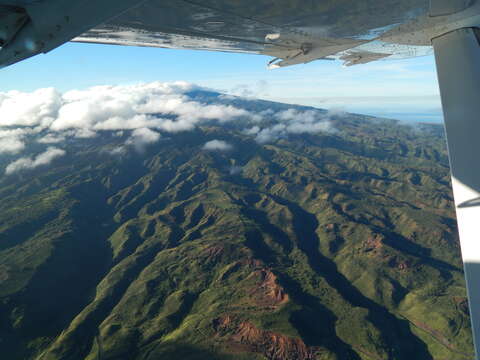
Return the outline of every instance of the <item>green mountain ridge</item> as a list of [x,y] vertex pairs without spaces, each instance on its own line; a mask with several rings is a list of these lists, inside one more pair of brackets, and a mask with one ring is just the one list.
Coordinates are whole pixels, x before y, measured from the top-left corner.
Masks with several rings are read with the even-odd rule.
[[[441,127],[433,125],[408,126],[394,121],[349,114],[331,117],[335,131],[297,135],[293,134],[262,145],[233,125],[210,124],[185,132],[169,134],[140,152],[131,149],[122,155],[111,154],[129,135],[115,136],[108,132],[96,138],[68,142],[67,155],[43,167],[0,176],[0,347],[5,359],[68,360],[127,359],[138,360],[171,359],[345,360],[410,359],[461,360],[473,359],[473,349],[446,151]],[[202,146],[215,138],[233,145],[229,151],[206,151]],[[0,172],[13,158],[0,155]]]

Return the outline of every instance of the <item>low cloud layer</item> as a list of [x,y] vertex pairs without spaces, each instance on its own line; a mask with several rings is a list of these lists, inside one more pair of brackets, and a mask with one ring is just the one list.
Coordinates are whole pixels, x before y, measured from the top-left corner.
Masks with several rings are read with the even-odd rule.
[[320,114],[316,111],[311,110],[303,111],[299,111],[295,109],[289,109],[272,114],[271,116],[278,120],[274,125],[265,127],[254,126],[245,130],[245,133],[249,135],[254,135],[257,142],[262,144],[271,142],[279,138],[283,138],[291,134],[319,133],[320,132],[335,132],[336,130],[332,125],[330,121],[330,116],[338,116],[338,114],[329,113],[325,114]]
[[[253,137],[260,143],[267,143],[292,134],[311,133],[334,131],[330,123],[328,114],[316,110],[299,111],[295,109],[281,110],[272,109],[250,110],[248,101],[239,106],[235,99],[209,92],[209,97],[198,97],[194,94],[206,94],[205,89],[183,82],[167,83],[155,82],[126,86],[99,86],[81,90],[73,90],[63,93],[50,88],[27,93],[12,91],[0,94],[0,155],[20,156],[27,149],[30,142],[61,147],[68,146],[68,141],[73,138],[82,139],[94,138],[105,132],[116,134],[125,142],[110,153],[123,154],[132,149],[142,152],[150,145],[159,141],[163,134],[168,137],[169,133],[189,131],[206,124],[214,124],[221,125],[235,122],[235,128]],[[9,173],[24,169],[36,167],[37,160],[23,156],[9,167]],[[231,145],[215,140],[204,145],[206,150],[224,151],[230,149]]]
[[0,126],[0,154],[15,154],[19,153],[24,150],[25,146],[24,137],[30,133],[29,129],[22,128],[12,129],[3,129]]
[[22,151],[25,147],[25,143],[18,138],[16,137],[9,138],[7,137],[5,138],[0,138],[0,154],[5,153],[16,154]]
[[22,170],[31,169],[50,164],[54,160],[65,155],[66,153],[65,151],[54,147],[49,147],[46,151],[38,155],[34,158],[27,157],[23,157],[9,164],[6,168],[5,172],[7,175],[15,173]]
[[126,142],[126,145],[130,145],[136,147],[137,151],[142,152],[148,144],[156,143],[161,137],[159,133],[149,129],[150,128],[140,128],[134,130],[129,138]]
[[215,139],[208,142],[204,144],[203,148],[204,150],[215,151],[226,151],[230,150],[234,147],[228,143],[224,141]]
[[37,140],[39,143],[46,144],[52,144],[64,142],[66,140],[65,136],[60,135],[48,134],[43,137]]

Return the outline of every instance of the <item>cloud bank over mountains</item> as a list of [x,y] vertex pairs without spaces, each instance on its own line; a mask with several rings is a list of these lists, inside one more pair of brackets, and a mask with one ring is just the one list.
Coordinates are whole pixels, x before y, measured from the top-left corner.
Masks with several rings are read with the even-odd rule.
[[50,164],[56,158],[64,156],[66,153],[65,151],[54,147],[49,147],[46,151],[38,155],[34,158],[27,157],[23,157],[9,164],[6,168],[5,173],[10,174],[26,169],[32,169],[41,166]]
[[26,133],[21,129],[3,130],[2,131],[0,127],[0,155],[4,153],[16,154],[20,152],[25,149],[25,143],[21,140]]
[[[212,123],[219,124],[233,123],[245,134],[253,136],[258,143],[267,143],[292,134],[327,132],[335,131],[329,120],[329,114],[315,110],[299,111],[293,108],[279,111],[272,109],[260,111],[250,110],[247,99],[243,106],[233,105],[235,98],[230,99],[205,89],[189,83],[181,82],[167,83],[153,82],[134,85],[120,86],[99,86],[81,90],[73,90],[61,93],[52,88],[40,89],[30,93],[12,91],[0,94],[0,154],[21,155],[30,142],[56,146],[58,151],[67,144],[66,140],[73,138],[92,138],[105,131],[130,134],[123,146],[115,150],[119,155],[131,148],[141,152],[149,145],[158,141],[165,134],[192,130],[199,126]],[[9,165],[8,174],[20,169],[34,168],[43,158],[38,155],[36,159],[23,157]],[[227,150],[229,144],[205,144],[205,150]],[[208,92],[210,96],[208,100],[194,96],[200,92]],[[51,155],[54,148],[48,148]]]
[[203,148],[204,150],[217,151],[226,151],[230,150],[234,147],[233,146],[226,142],[221,140],[214,139],[204,144]]

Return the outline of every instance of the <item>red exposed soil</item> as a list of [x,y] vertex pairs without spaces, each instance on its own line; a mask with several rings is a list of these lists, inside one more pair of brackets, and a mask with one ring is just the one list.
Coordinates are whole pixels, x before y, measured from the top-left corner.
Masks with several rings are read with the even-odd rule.
[[251,323],[247,321],[239,322],[228,315],[226,315],[219,318],[214,321],[214,327],[218,336],[222,337],[231,350],[251,352],[263,354],[268,360],[315,360],[315,354],[319,349],[306,346],[302,339],[291,338],[281,334],[259,329]]
[[[262,261],[251,258],[245,258],[231,265],[229,269],[222,274],[219,280],[224,280],[241,269],[243,270],[247,270],[247,277],[243,278],[247,285],[246,292],[247,296],[245,300],[251,305],[255,305],[258,310],[263,310],[274,311],[280,306],[289,301],[289,297],[283,288],[283,287],[278,284],[276,275],[269,269],[265,265]],[[239,295],[243,300],[245,293]]]
[[363,246],[364,252],[370,253],[371,255],[381,259],[384,262],[391,268],[395,268],[400,271],[405,271],[409,270],[412,266],[411,261],[403,259],[399,259],[396,255],[390,255],[383,250],[383,243],[385,239],[384,235],[380,234],[374,234],[367,239],[363,242]]
[[465,297],[453,297],[453,300],[458,310],[468,316],[469,314],[469,306],[468,299]]
[[325,225],[325,229],[330,232],[331,231],[337,231],[337,226],[335,225],[337,224],[331,223]]
[[375,234],[375,235],[369,237],[364,243],[364,252],[368,252],[380,249],[384,246],[383,245],[384,236],[379,234]]
[[256,270],[250,275],[258,279],[256,285],[250,292],[250,294],[257,304],[257,305],[269,307],[273,309],[287,302],[289,299],[288,295],[281,286],[277,284],[277,278],[270,270],[266,269],[262,269],[260,270]]
[[259,260],[258,259],[246,258],[247,259],[242,259],[240,262],[241,265],[255,268],[259,268],[263,267],[263,263]]
[[223,254],[224,250],[225,249],[221,246],[213,246],[208,248],[203,251],[203,255],[207,258],[205,259],[209,261],[215,260]]

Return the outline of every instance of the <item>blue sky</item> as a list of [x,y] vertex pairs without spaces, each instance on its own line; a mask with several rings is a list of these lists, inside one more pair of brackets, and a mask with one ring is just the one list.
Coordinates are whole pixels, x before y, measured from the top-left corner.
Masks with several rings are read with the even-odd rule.
[[39,88],[53,87],[61,91],[85,88],[96,85],[116,85],[155,81],[172,81],[183,80],[229,93],[291,103],[310,105],[322,108],[335,108],[355,112],[415,121],[442,121],[441,109],[433,56],[404,60],[383,61],[346,68],[336,61],[318,61],[308,64],[267,71],[266,65],[270,58],[265,56],[197,51],[69,43],[45,55],[41,55],[1,70],[0,91],[18,90],[23,91],[32,91]]

